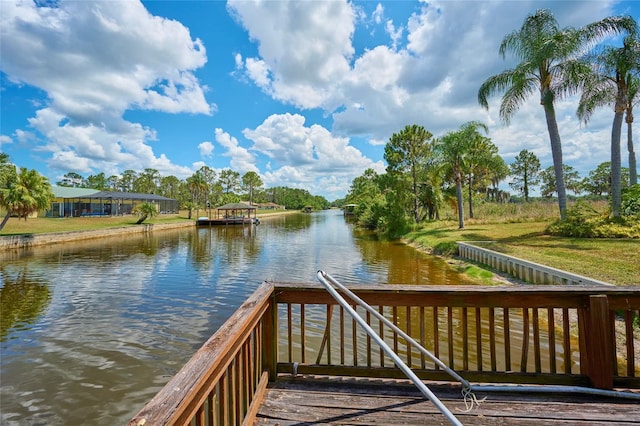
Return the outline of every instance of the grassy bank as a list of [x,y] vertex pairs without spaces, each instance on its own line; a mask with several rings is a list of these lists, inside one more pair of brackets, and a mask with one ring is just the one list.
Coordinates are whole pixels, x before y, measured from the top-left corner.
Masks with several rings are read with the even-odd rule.
[[[38,234],[75,231],[97,230],[117,227],[134,226],[138,218],[132,214],[127,216],[101,217],[48,218],[41,217],[24,220],[11,217],[0,233],[0,237],[12,235]],[[192,221],[190,222],[195,222],[196,214],[192,214],[192,219],[188,219],[188,214],[185,210],[177,214],[164,214],[145,220],[144,223],[153,224],[161,224]],[[278,215],[292,213],[296,213],[296,211],[272,210],[265,210],[263,211],[258,211],[258,217],[262,219]]]
[[457,221],[447,220],[425,224],[407,235],[405,239],[412,244],[426,250],[438,252],[445,255],[452,255],[456,247],[455,241],[468,241],[499,252],[559,269],[618,285],[640,285],[640,239],[590,239],[557,237],[546,235],[543,230],[556,219],[556,213],[552,206],[540,203],[524,207],[517,207],[506,205],[504,209],[524,209],[518,212],[501,210],[493,204],[484,209],[480,205],[476,215],[479,219],[466,221],[464,230],[458,229]]

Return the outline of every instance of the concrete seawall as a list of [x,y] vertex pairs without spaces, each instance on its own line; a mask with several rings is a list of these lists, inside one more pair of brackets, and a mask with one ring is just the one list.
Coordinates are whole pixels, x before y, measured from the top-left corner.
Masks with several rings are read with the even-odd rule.
[[457,242],[460,257],[464,259],[473,261],[490,267],[498,271],[503,272],[523,281],[535,284],[576,285],[612,286],[612,284],[568,272],[511,256],[484,248],[465,242]]
[[36,234],[32,234],[5,236],[0,236],[0,251],[16,249],[20,249],[53,244],[73,241],[93,239],[125,234],[135,234],[179,228],[196,226],[194,221],[159,224],[144,224],[95,230],[62,232],[56,233]]

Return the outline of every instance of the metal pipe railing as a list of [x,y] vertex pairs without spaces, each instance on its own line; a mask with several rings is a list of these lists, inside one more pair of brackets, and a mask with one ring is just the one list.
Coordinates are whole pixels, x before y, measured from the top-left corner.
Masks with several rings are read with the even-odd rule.
[[441,368],[456,380],[460,382],[465,390],[470,388],[470,383],[449,367],[410,336],[403,331],[391,321],[389,320],[369,305],[346,287],[333,278],[332,276],[323,271],[319,271],[327,281],[336,286],[350,298],[394,331],[417,349],[423,354],[431,359],[435,364]]
[[469,398],[474,404],[479,402],[472,392],[529,392],[533,393],[540,392],[577,393],[640,400],[640,394],[629,392],[591,388],[576,386],[547,385],[529,386],[520,385],[516,386],[482,385],[474,385],[470,383],[432,354],[416,341],[360,298],[324,271],[318,271],[318,279],[329,281],[355,302],[377,318],[425,355],[429,357],[432,361],[454,378],[461,383],[463,387],[462,392],[466,402]]
[[[455,425],[463,425],[451,412],[431,391],[415,374],[391,348],[387,344],[346,301],[336,290],[327,279],[328,275],[322,271],[318,271],[316,276],[330,294],[352,317],[365,331],[384,351],[393,361],[398,368],[409,378],[425,397],[429,399],[450,422]],[[332,283],[337,282],[331,278]]]

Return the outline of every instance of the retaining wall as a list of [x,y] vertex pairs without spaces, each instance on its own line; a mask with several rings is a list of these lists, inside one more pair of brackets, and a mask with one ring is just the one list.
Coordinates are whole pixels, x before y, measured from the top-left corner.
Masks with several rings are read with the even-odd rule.
[[497,271],[504,272],[520,280],[535,284],[586,285],[598,285],[613,286],[611,284],[532,262],[514,257],[470,244],[465,242],[457,242],[460,257],[469,260],[489,266]]
[[64,232],[41,234],[33,234],[4,236],[0,236],[0,251],[15,249],[19,249],[65,242],[92,239],[125,234],[148,233],[153,231],[196,226],[193,220],[188,222],[183,222],[160,224],[144,224],[113,228],[109,228],[97,230]]

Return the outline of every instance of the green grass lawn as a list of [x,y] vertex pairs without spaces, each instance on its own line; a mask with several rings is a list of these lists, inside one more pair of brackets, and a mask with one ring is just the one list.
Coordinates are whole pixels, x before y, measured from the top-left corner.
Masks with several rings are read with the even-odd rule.
[[457,241],[476,242],[477,245],[506,254],[552,267],[618,285],[640,285],[640,239],[587,239],[556,237],[544,234],[544,230],[552,222],[548,220],[516,223],[510,221],[490,223],[486,221],[467,221],[464,229],[458,229],[457,222],[451,221],[435,222],[424,225],[406,236],[406,240],[424,249],[440,251],[449,254]]
[[[128,215],[124,216],[104,217],[50,218],[32,218],[25,220],[11,217],[0,233],[0,236],[49,233],[104,229],[116,227],[130,226],[134,226],[138,218],[134,215]],[[148,223],[155,224],[188,221],[186,214],[174,214],[170,215],[161,215],[145,220],[144,223]]]
[[[137,216],[133,215],[127,215],[123,216],[103,217],[48,218],[44,217],[31,218],[26,220],[11,217],[0,233],[0,236],[36,234],[104,229],[116,227],[132,226],[136,226]],[[187,211],[182,211],[178,214],[163,214],[147,219],[142,223],[155,224],[160,224],[189,221],[195,222],[196,217],[206,215],[201,209],[200,214],[196,215],[195,210],[192,214],[192,219],[188,219],[188,215]],[[258,210],[257,214],[259,218],[288,213],[295,213],[298,211],[268,210]]]

